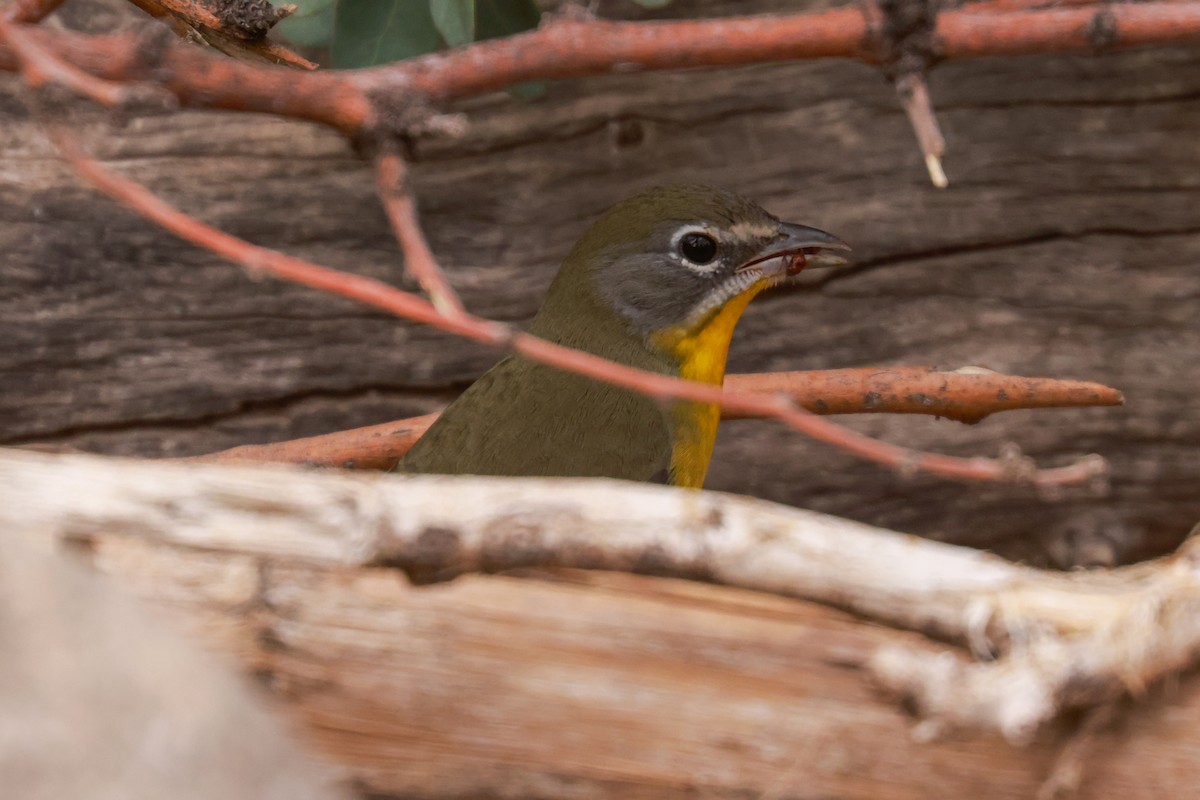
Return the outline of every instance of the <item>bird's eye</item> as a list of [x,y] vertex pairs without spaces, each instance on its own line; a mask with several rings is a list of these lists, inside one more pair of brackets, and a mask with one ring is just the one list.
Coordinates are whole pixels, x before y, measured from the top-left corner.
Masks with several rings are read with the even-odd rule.
[[707,235],[699,233],[686,233],[679,241],[679,248],[682,255],[694,264],[701,265],[707,264],[715,258],[717,250],[717,244],[714,239]]

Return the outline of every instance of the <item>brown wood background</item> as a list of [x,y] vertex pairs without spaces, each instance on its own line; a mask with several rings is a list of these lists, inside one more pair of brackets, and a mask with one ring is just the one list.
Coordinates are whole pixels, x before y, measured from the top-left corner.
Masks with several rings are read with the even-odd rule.
[[[497,95],[462,104],[472,128],[461,140],[422,140],[414,177],[431,242],[472,311],[507,320],[527,319],[572,240],[610,203],[652,182],[702,179],[754,196],[778,215],[833,230],[857,248],[854,269],[800,290],[754,303],[736,337],[730,368],[741,371],[889,364],[983,365],[1006,372],[1105,380],[1126,392],[1126,408],[1006,414],[973,427],[916,418],[858,418],[848,424],[892,441],[960,454],[993,454],[1012,441],[1047,465],[1097,451],[1113,463],[1112,493],[1046,498],[1020,488],[966,486],[894,475],[764,422],[725,424],[708,485],[1059,565],[1129,560],[1172,547],[1200,516],[1200,420],[1196,411],[1200,242],[1200,47],[1112,55],[997,59],[941,65],[932,76],[932,92],[948,141],[949,190],[930,187],[905,118],[877,70],[843,61],[597,78],[556,84],[534,103]],[[180,455],[373,423],[430,410],[446,402],[497,357],[488,350],[294,287],[253,280],[84,189],[56,160],[24,110],[15,80],[1,76],[0,98],[0,444],[54,443],[117,454]],[[127,118],[120,127],[83,113],[78,124],[93,151],[189,211],[256,243],[403,284],[400,259],[374,195],[372,174],[336,134],[311,125],[256,116],[186,112]],[[112,3],[70,3],[72,24],[96,27],[131,18]],[[664,14],[685,15],[777,8],[794,4],[677,2]],[[632,2],[600,3],[604,17],[636,14]]]
[[1200,728],[1195,724],[1200,694],[1195,675],[1151,690],[1133,707],[1122,703],[1083,745],[1073,738],[1075,715],[1048,725],[1026,747],[1009,744],[998,735],[954,730],[928,743],[913,735],[916,720],[873,684],[865,662],[882,646],[903,645],[940,657],[964,656],[959,650],[817,605],[733,589],[631,575],[562,571],[553,576],[470,576],[448,584],[414,588],[390,568],[329,569],[225,552],[199,552],[118,536],[103,536],[91,544],[94,566],[161,606],[180,608],[211,645],[236,655],[281,704],[304,742],[342,768],[347,783],[365,800],[457,798],[537,798],[547,800],[809,800],[926,800],[930,798],[1030,799],[1075,745],[1082,773],[1077,800],[1150,800],[1192,797],[1200,786]]

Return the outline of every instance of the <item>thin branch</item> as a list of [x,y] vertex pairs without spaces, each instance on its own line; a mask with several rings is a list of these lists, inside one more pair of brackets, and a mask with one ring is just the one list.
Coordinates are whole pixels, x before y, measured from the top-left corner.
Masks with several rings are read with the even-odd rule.
[[157,18],[174,18],[182,21],[191,28],[218,31],[227,36],[249,41],[260,40],[280,21],[291,15],[296,9],[295,5],[275,7],[265,0],[238,4],[211,2],[204,0],[130,0],[147,13]]
[[268,463],[298,464],[307,466],[367,470],[392,470],[438,417],[439,412],[421,416],[333,433],[259,445],[244,445],[205,455],[172,459],[176,461],[239,464]]
[[[1118,391],[1099,384],[1077,381],[1023,378],[970,367],[950,372],[924,367],[891,367],[816,371],[729,375],[724,385],[733,392],[786,393],[796,403],[816,414],[898,413],[936,415],[971,424],[993,413],[1023,408],[1048,408],[1121,405],[1124,399]],[[307,438],[260,445],[245,445],[206,455],[179,460],[225,463],[289,463],[352,469],[392,469],[439,415],[432,414]],[[725,411],[723,419],[749,419],[749,415]]]
[[895,89],[917,138],[931,182],[936,188],[947,188],[949,182],[942,166],[941,159],[944,154],[945,142],[935,115],[924,75],[919,73],[911,73],[900,77],[895,82]]
[[[375,118],[374,105],[367,95],[350,84],[348,73],[333,71],[296,72],[217,56],[200,48],[182,45],[160,24],[151,29],[103,35],[91,35],[26,26],[16,32],[22,39],[34,41],[61,59],[97,77],[112,81],[153,83],[175,96],[184,107],[271,114],[278,117],[321,122],[352,136],[371,126]],[[17,54],[10,48],[0,46],[0,70],[18,70]]]
[[181,37],[203,43],[227,55],[240,59],[259,60],[305,70],[315,70],[318,66],[282,45],[267,38],[266,34],[274,25],[294,12],[296,7],[292,5],[274,7],[265,0],[255,3],[215,3],[202,0],[131,0],[131,2],[153,17],[164,20]]
[[[1013,410],[1122,405],[1125,400],[1119,391],[1098,383],[1048,378],[1032,378],[1001,374],[985,368],[969,366],[953,370],[941,370],[931,367],[911,367],[893,366],[814,371],[735,374],[727,376],[726,387],[737,392],[782,392],[810,411],[821,414],[887,413],[932,415],[974,425],[993,413]],[[741,418],[735,413],[725,413],[725,419]]]
[[124,83],[111,81],[96,77],[59,58],[30,37],[17,35],[6,15],[0,15],[0,42],[12,49],[22,63],[22,75],[29,88],[38,89],[51,84],[61,85],[108,107],[115,107],[127,102],[130,96],[130,88]]
[[466,312],[460,299],[447,280],[427,242],[419,222],[414,200],[409,187],[407,166],[402,158],[394,153],[382,153],[376,159],[377,190],[385,209],[394,233],[404,254],[406,270],[415,278],[425,291],[436,309],[445,316],[463,316]]
[[[588,76],[630,69],[660,70],[838,57],[875,61],[866,21],[858,9],[848,8],[820,12],[668,22],[616,22],[552,20],[533,32],[366,70],[296,74],[217,58],[193,48],[145,48],[143,38],[134,32],[100,36],[45,30],[22,31],[76,66],[109,80],[158,80],[186,106],[256,112],[323,122],[349,134],[361,133],[376,121],[371,96],[382,96],[400,102],[415,95],[443,100],[466,97],[524,81]],[[1008,11],[974,11],[969,7],[938,14],[936,33],[940,56],[949,59],[1034,53],[1108,50],[1200,39],[1200,1],[1126,4],[1095,3],[1077,7]],[[0,50],[0,69],[17,69],[12,50]]]
[[[739,65],[801,59],[840,57],[877,62],[869,26],[858,7],[817,12],[669,22],[612,22],[557,19],[533,32],[478,44],[434,56],[351,74],[361,89],[384,89],[402,73],[411,89],[442,99],[463,97],[529,80],[581,77],[609,72],[615,68],[652,70]],[[948,59],[1050,52],[1091,51],[1200,39],[1200,3],[1153,2],[1133,4],[1095,3],[1085,7],[1009,12],[973,12],[970,7],[938,14],[935,39],[941,56]],[[1096,26],[1112,32],[1101,39],[1096,38]]]

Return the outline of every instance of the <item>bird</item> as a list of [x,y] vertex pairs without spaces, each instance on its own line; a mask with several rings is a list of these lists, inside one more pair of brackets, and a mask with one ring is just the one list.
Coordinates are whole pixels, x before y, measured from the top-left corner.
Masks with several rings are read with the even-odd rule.
[[[603,214],[575,244],[553,280],[529,330],[533,335],[640,369],[716,385],[722,385],[734,326],[749,302],[764,289],[790,281],[806,266],[845,264],[849,245],[824,230],[781,221],[756,203],[723,188],[688,184],[654,187],[619,202]],[[440,416],[398,464],[399,472],[512,476],[606,477],[702,488],[715,443],[721,410],[716,405],[680,400],[665,402],[510,354],[467,388]]]

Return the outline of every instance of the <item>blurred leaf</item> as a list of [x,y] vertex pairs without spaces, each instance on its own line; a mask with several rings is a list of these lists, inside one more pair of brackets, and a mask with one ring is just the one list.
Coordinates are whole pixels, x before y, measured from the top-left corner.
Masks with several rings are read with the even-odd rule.
[[440,48],[443,42],[430,12],[428,0],[339,0],[337,4],[332,49],[333,66],[340,68],[357,68],[392,62],[434,51]]
[[649,9],[660,9],[666,7],[672,0],[633,0],[634,2],[643,7]]
[[476,0],[476,41],[507,36],[536,28],[540,19],[540,12],[534,0]]
[[310,46],[320,46],[328,44],[332,37],[334,26],[334,8],[335,0],[291,0],[299,8],[295,13],[281,21],[274,29],[282,36],[297,45]]
[[[476,39],[482,40],[512,35],[536,28],[540,20],[541,13],[534,0],[477,0],[476,9]],[[508,90],[511,95],[528,100],[537,98],[545,92],[546,82],[534,81],[511,86]]]
[[449,46],[454,47],[473,42],[475,34],[475,0],[429,0],[429,6],[435,26]]
[[310,17],[332,9],[335,4],[336,0],[294,0],[289,4],[296,6],[296,11],[283,21],[288,21],[300,18]]
[[532,100],[542,96],[545,92],[547,87],[547,83],[543,81],[530,81],[512,85],[508,90],[510,94],[521,99],[528,100]]

